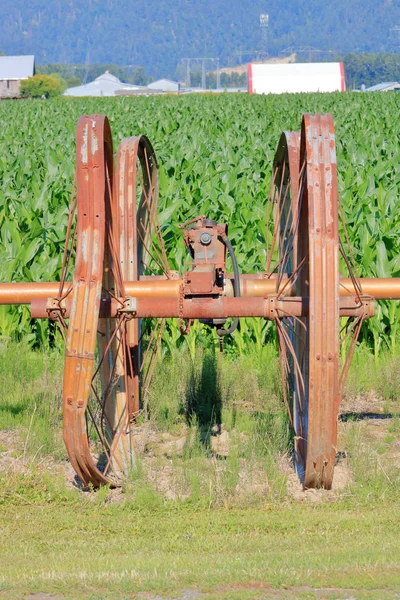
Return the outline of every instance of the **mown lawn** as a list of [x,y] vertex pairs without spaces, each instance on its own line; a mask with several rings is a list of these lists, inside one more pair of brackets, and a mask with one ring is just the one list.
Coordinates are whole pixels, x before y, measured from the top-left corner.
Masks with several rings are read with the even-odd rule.
[[[0,348],[0,582],[0,597],[13,600],[122,599],[238,600],[280,598],[375,599],[400,598],[400,529],[399,408],[400,386],[393,374],[399,371],[400,359],[384,357],[377,363],[370,355],[359,353],[354,361],[343,406],[349,417],[340,424],[339,457],[344,455],[348,478],[346,486],[333,492],[291,494],[286,484],[294,472],[281,469],[290,449],[275,383],[279,374],[271,348],[259,363],[250,357],[210,362],[205,359],[199,373],[183,366],[189,357],[166,360],[154,382],[149,427],[159,435],[150,452],[184,426],[189,440],[195,440],[182,455],[150,457],[145,451],[124,490],[110,493],[106,488],[90,493],[74,488],[61,439],[60,388],[61,384],[61,355],[30,351],[25,345],[9,343]],[[200,420],[184,412],[188,380],[194,382],[190,389],[194,414],[208,406],[211,426],[216,397],[221,405],[222,421],[231,440],[230,456],[216,458],[201,441]],[[171,487],[176,478],[181,481],[172,500],[158,484],[169,473]],[[366,410],[382,418],[358,420]],[[266,398],[271,412],[264,414]]]
[[192,589],[203,592],[200,598],[261,598],[272,591],[269,586],[277,590],[296,588],[298,597],[313,597],[313,588],[353,589],[352,597],[384,598],[394,596],[394,590],[400,590],[400,513],[398,503],[392,501],[358,505],[356,498],[332,504],[323,502],[317,505],[289,503],[261,506],[255,510],[208,510],[174,504],[139,510],[131,503],[112,505],[57,504],[44,506],[22,505],[3,505],[1,510],[0,587],[6,598],[20,598],[25,594],[37,592],[59,594],[68,598],[134,598],[136,593],[145,591],[178,598],[178,591]]

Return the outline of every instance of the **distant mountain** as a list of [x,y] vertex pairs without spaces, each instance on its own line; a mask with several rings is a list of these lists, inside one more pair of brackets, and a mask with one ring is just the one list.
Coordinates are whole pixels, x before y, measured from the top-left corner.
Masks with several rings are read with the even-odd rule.
[[238,57],[236,52],[261,49],[261,38],[259,22],[260,13],[269,13],[269,25],[267,37],[268,50],[271,55],[289,46],[312,46],[321,50],[333,50],[339,53],[352,52],[392,52],[400,50],[400,32],[393,29],[400,24],[400,0],[338,0],[331,2],[322,0],[85,0],[1,0],[0,5],[0,50],[7,54],[35,54],[37,62],[89,63],[114,63],[120,65],[141,65],[153,77],[174,76],[179,59],[189,57],[218,57],[224,66]]

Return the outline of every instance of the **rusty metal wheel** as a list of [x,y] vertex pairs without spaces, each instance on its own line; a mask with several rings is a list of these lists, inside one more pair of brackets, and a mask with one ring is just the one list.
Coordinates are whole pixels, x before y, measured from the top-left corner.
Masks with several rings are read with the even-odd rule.
[[[126,295],[124,281],[134,282],[153,273],[164,280],[170,276],[156,213],[158,192],[158,168],[153,148],[145,136],[123,140],[119,147],[115,176],[113,172],[113,155],[111,135],[107,119],[96,115],[79,119],[77,132],[76,169],[77,200],[71,208],[63,273],[57,301],[68,300],[71,304],[67,336],[63,395],[64,439],[71,462],[82,483],[96,487],[103,484],[116,485],[127,476],[134,460],[132,429],[140,409],[140,391],[148,389],[164,324],[164,320],[149,320],[150,332],[135,317],[135,299]],[[68,281],[69,265],[75,265],[72,283]],[[77,210],[75,234],[73,234],[75,205]],[[66,327],[64,320],[60,317],[61,326]],[[112,304],[116,307],[116,312],[109,309]]]
[[[159,187],[158,167],[155,152],[148,138],[144,135],[121,140],[118,150],[115,179],[116,237],[119,242],[119,261],[122,281],[144,281],[146,277],[157,278],[170,278],[170,272],[157,215],[157,206]],[[127,323],[126,350],[128,358],[129,412],[131,420],[135,421],[140,411],[146,407],[150,384],[155,365],[165,323],[165,319],[132,319]],[[125,297],[123,285],[119,293]]]
[[[66,342],[63,394],[63,424],[64,440],[71,463],[82,482],[96,486],[110,483],[106,469],[100,469],[89,445],[90,433],[89,421],[97,429],[96,434],[100,438],[103,452],[107,452],[107,463],[111,466],[109,437],[113,426],[108,424],[108,434],[99,422],[106,420],[105,402],[99,395],[94,382],[94,375],[96,371],[96,349],[103,282],[103,263],[105,255],[108,263],[108,253],[105,249],[105,233],[106,213],[110,212],[113,165],[113,155],[111,133],[106,116],[81,116],[77,130],[76,160],[77,211],[76,222],[76,248],[73,243],[68,256],[74,253],[75,264],[72,285],[64,281],[60,293],[61,297],[72,295],[72,302]],[[100,406],[94,408],[89,400],[93,390]],[[109,285],[108,273],[104,284]],[[104,333],[100,332],[100,337],[104,337]]]
[[[339,264],[338,197],[336,174],[336,158],[333,122],[330,115],[304,115],[301,134],[299,168],[291,170],[290,143],[284,141],[285,151],[277,154],[276,160],[277,172],[276,185],[278,204],[280,238],[279,245],[279,297],[282,301],[290,296],[308,298],[308,302],[303,302],[306,316],[281,318],[277,322],[281,359],[287,382],[287,395],[294,432],[296,470],[305,488],[321,487],[331,489],[336,453],[338,401],[339,393]],[[285,273],[288,281],[283,279]]]

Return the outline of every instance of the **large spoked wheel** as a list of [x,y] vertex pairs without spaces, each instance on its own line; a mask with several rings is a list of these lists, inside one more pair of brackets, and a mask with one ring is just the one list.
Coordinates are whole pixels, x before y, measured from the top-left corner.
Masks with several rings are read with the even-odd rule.
[[[109,243],[105,250],[105,233],[106,213],[110,211],[113,168],[113,157],[111,133],[106,116],[80,117],[77,130],[76,159],[77,210],[76,221],[76,247],[72,244],[70,254],[75,253],[75,266],[72,284],[69,288],[69,292],[65,292],[66,282],[61,290],[61,297],[70,294],[72,301],[66,344],[63,393],[63,425],[64,439],[70,460],[77,474],[84,483],[96,486],[112,482],[106,474],[114,462],[112,455],[113,438],[127,429],[123,426],[115,432],[115,423],[109,422],[106,407],[110,390],[105,381],[104,395],[100,391],[93,378],[99,369],[96,365],[96,337],[104,338],[111,328],[110,323],[102,325],[98,334],[104,270],[104,286],[113,285],[110,268]],[[92,454],[89,438],[96,436],[100,442],[107,461],[107,467],[102,469]],[[100,364],[109,356],[111,341],[107,348],[107,356],[99,356]],[[98,404],[92,401],[93,393]]]
[[[119,246],[119,261],[122,281],[138,281],[147,277],[170,278],[170,272],[157,215],[157,206],[159,186],[158,166],[154,150],[148,138],[143,135],[122,140],[119,146],[117,160],[115,180],[115,191],[116,229]],[[145,407],[150,384],[165,322],[163,319],[131,319],[127,325],[126,348],[128,364],[129,412],[131,420],[135,421],[140,411]],[[119,291],[121,295],[126,296],[123,284]]]
[[[277,320],[281,356],[287,383],[287,394],[295,437],[295,461],[297,473],[305,488],[323,487],[330,490],[332,483],[336,452],[339,387],[339,265],[338,198],[336,179],[336,160],[333,122],[330,115],[305,115],[302,124],[299,167],[297,171],[290,168],[290,146],[286,142],[286,149],[276,156],[278,175],[276,182],[280,236],[279,245],[279,278],[280,300],[289,299],[290,295],[304,298],[303,304],[306,316],[281,318]],[[282,278],[286,273],[287,281]]]
[[[111,133],[106,116],[83,116],[79,121],[77,131],[76,158],[76,183],[77,191],[75,232],[69,250],[65,255],[64,270],[59,297],[72,297],[72,302],[66,342],[66,354],[64,371],[63,418],[64,439],[71,463],[84,484],[96,487],[103,484],[117,485],[122,477],[127,475],[133,460],[133,454],[128,405],[129,393],[127,382],[127,357],[125,352],[126,326],[127,316],[123,313],[113,320],[105,310],[105,316],[99,319],[102,304],[116,298],[121,282],[113,216],[114,211],[112,198],[113,178],[113,153]],[[75,264],[72,283],[66,283],[70,262]],[[70,214],[70,226],[74,221],[73,209]]]
[[[58,298],[72,300],[66,343],[63,401],[64,439],[72,465],[82,481],[95,487],[105,484],[115,486],[127,475],[133,462],[132,428],[140,409],[140,390],[149,384],[163,327],[152,322],[150,331],[145,331],[140,321],[133,318],[134,309],[125,289],[125,281],[137,281],[143,275],[155,273],[167,278],[169,271],[156,214],[158,190],[158,174],[156,158],[150,142],[143,136],[122,141],[118,154],[114,186],[113,181],[113,156],[111,135],[107,119],[103,116],[81,117],[77,128],[76,174],[77,196],[76,234],[72,235],[75,209],[70,212],[69,251],[65,253],[63,275]],[[69,265],[76,262],[72,282],[68,282]],[[109,307],[112,302],[117,306],[117,314],[112,319]]]

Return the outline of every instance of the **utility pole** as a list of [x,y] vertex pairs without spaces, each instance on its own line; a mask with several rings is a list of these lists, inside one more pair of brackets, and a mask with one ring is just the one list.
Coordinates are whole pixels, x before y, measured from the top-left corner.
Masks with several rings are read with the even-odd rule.
[[191,87],[191,66],[194,64],[201,65],[201,85],[203,89],[206,89],[206,77],[207,73],[206,68],[207,63],[212,63],[210,64],[216,65],[217,74],[216,75],[216,89],[220,89],[220,71],[219,58],[201,57],[196,57],[192,58],[182,58],[181,62],[185,64],[186,62],[186,87],[189,88]]
[[398,38],[398,42],[399,48],[400,50],[400,25],[398,25],[390,29],[391,32],[394,32],[395,36],[397,33]]
[[191,87],[191,80],[190,63],[190,59],[184,59],[182,60],[186,60],[186,87],[189,88]]
[[269,14],[263,13],[260,16],[261,39],[261,52],[265,60],[268,56],[268,50],[267,35],[269,24]]

